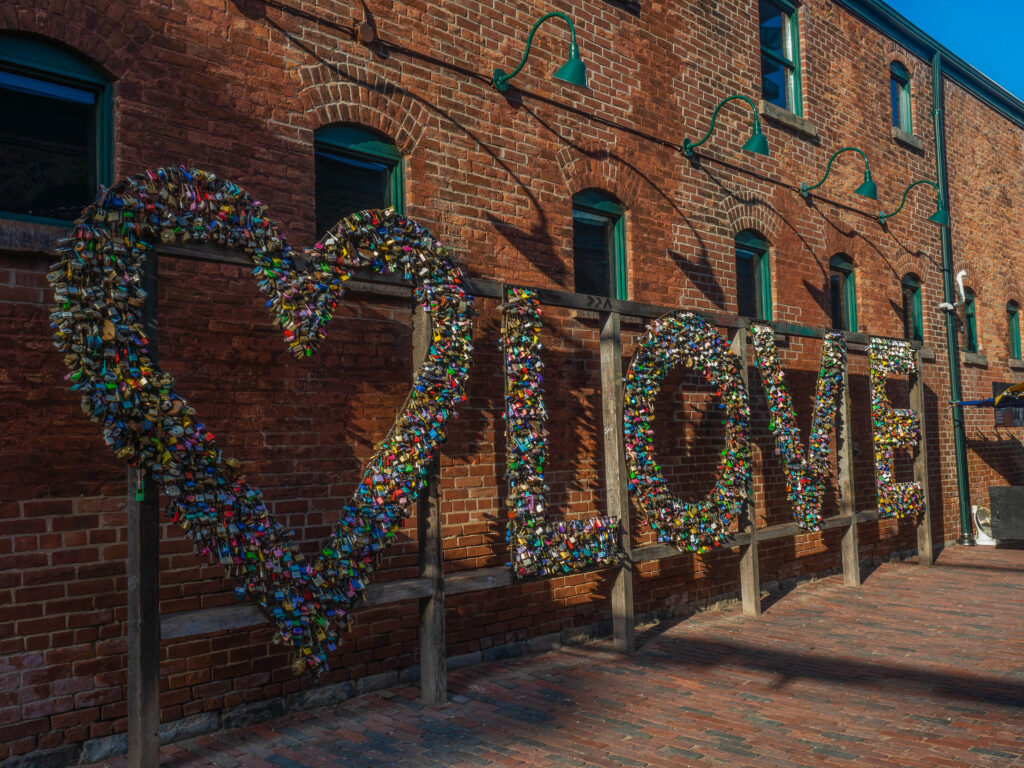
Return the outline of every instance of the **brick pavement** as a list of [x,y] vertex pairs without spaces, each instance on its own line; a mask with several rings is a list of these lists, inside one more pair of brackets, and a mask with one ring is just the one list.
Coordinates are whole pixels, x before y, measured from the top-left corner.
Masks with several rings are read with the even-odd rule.
[[[1024,550],[947,548],[933,570],[906,563],[883,564],[857,589],[843,587],[839,576],[805,585],[773,602],[762,619],[745,618],[735,611],[706,613],[647,629],[638,636],[639,651],[633,656],[618,654],[608,641],[459,670],[450,676],[451,704],[431,710],[419,704],[414,686],[366,695],[340,705],[180,742],[163,748],[163,768],[300,768],[382,766],[465,768],[471,766],[620,766],[675,768],[679,766],[991,766],[1024,766]],[[112,768],[127,765],[119,758],[106,764]]]

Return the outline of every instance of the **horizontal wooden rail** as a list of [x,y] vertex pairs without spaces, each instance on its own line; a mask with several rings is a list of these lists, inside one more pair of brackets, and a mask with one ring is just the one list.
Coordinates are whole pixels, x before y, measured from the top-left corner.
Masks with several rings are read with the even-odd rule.
[[[249,602],[174,613],[161,616],[161,639],[173,639],[221,631],[259,626],[268,622],[256,604]],[[445,575],[445,593],[450,596],[511,586],[515,581],[512,571],[509,567],[498,566],[449,573]],[[390,582],[369,584],[366,589],[364,606],[373,607],[426,597],[431,593],[429,579],[410,578]],[[689,554],[665,543],[655,543],[634,548],[629,556],[632,563],[641,563],[661,560]],[[757,529],[757,543],[781,539],[805,533],[796,523],[785,523]],[[730,535],[722,545],[722,550],[749,546],[751,538],[748,533],[737,532]],[[822,530],[848,527],[853,519],[849,516],[838,515],[823,519]],[[857,523],[878,519],[878,510],[863,510],[853,516]]]
[[[535,292],[542,304],[584,311],[602,312],[616,312],[623,316],[657,318],[672,312],[680,311],[682,307],[651,304],[559,290],[524,286],[519,286]],[[414,294],[409,283],[400,277],[379,273],[367,268],[354,268],[352,278],[345,286],[352,292],[412,300]],[[161,245],[155,251],[158,256],[169,256],[189,260],[252,267],[252,261],[242,252],[210,244],[176,245]],[[495,280],[474,277],[465,279],[463,283],[468,293],[476,297],[503,300],[506,284]],[[808,338],[823,338],[828,329],[823,327],[773,321],[769,323],[778,335]],[[729,314],[705,310],[690,310],[714,326],[733,329],[750,326],[751,319]],[[853,351],[862,351],[872,337],[887,339],[892,337],[878,337],[859,332],[841,331]],[[913,348],[918,349],[924,345],[919,341],[907,341]]]

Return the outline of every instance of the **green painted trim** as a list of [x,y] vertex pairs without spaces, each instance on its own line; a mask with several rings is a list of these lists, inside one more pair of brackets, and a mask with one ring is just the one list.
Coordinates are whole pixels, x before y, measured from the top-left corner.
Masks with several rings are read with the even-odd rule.
[[744,230],[735,235],[735,244],[738,246],[760,251],[768,251],[769,245],[767,241],[757,233],[750,230]]
[[965,296],[964,322],[965,338],[965,350],[968,352],[977,353],[978,349],[977,322],[976,313],[975,294],[969,289],[965,289]]
[[773,321],[772,287],[770,250],[766,247],[758,254],[758,261],[755,273],[757,277],[758,311],[761,320]]
[[396,163],[402,161],[402,156],[393,143],[387,136],[371,129],[355,125],[329,125],[320,127],[314,132],[315,141],[330,145],[336,148],[359,154],[389,163]]
[[624,301],[628,299],[627,247],[625,225],[625,216],[620,214],[615,220],[613,226],[613,258],[611,262],[613,266],[613,280],[616,291],[616,298]]
[[897,84],[897,127],[907,133],[913,135],[913,127],[910,86],[910,76],[903,64],[898,61],[891,61],[890,66],[891,79]]
[[603,214],[610,214],[616,216],[622,216],[624,212],[623,206],[609,194],[597,189],[587,189],[573,195],[572,202],[574,208],[588,209]]
[[1008,324],[1009,346],[1010,357],[1014,359],[1020,359],[1021,353],[1019,307],[1012,303],[1007,305]]
[[839,273],[841,283],[840,288],[843,304],[843,320],[846,327],[842,329],[856,333],[858,328],[856,300],[855,271],[854,265],[846,256],[836,255],[831,258],[829,263],[830,273],[834,272]]
[[[114,174],[114,132],[112,83],[98,68],[83,57],[70,50],[16,34],[0,33],[0,68],[40,80],[46,80],[92,91],[96,97],[96,177],[98,185],[111,186]],[[55,219],[0,212],[0,218],[66,226],[72,223]]]
[[40,216],[35,216],[14,212],[0,211],[0,220],[5,220],[25,222],[64,228],[71,228],[75,225],[73,221]]
[[[909,310],[911,327],[909,337],[912,340],[923,342],[923,320],[921,290],[921,286],[919,280],[907,274],[901,281],[901,288],[911,289]],[[904,303],[906,303],[906,294],[904,294]]]

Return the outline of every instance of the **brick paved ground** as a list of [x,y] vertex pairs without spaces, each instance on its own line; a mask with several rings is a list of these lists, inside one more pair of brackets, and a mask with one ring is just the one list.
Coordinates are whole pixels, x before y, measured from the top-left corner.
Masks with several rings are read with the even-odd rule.
[[296,714],[259,725],[204,736],[163,748],[163,768],[226,766],[301,768],[377,766],[730,766],[1024,766],[1024,550],[946,549],[933,570],[906,563],[882,564],[859,589],[843,588],[839,577],[800,587],[772,604],[762,619],[746,619],[737,612],[703,614],[643,632],[635,656],[620,655],[606,642],[460,670],[450,678],[451,704],[425,710],[412,686],[364,696],[330,709]]

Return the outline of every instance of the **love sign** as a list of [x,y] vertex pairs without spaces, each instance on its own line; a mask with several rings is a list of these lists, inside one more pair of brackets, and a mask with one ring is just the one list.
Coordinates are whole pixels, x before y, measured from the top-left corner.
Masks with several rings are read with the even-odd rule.
[[[149,171],[123,180],[83,211],[71,236],[59,242],[59,258],[48,275],[56,299],[51,318],[54,343],[63,354],[69,383],[117,456],[149,473],[167,497],[167,514],[181,525],[199,554],[218,560],[238,584],[236,594],[252,598],[277,627],[276,640],[293,648],[295,672],[321,673],[384,551],[423,489],[429,465],[461,401],[472,356],[472,299],[463,288],[461,268],[425,228],[391,210],[360,212],[342,220],[318,243],[299,252],[288,244],[261,204],[236,185],[205,171],[180,168]],[[315,557],[306,556],[265,506],[260,490],[246,481],[238,461],[223,457],[215,439],[175,387],[174,378],[151,359],[142,321],[144,263],[159,243],[213,243],[240,251],[252,259],[254,280],[293,354],[301,357],[316,352],[354,266],[398,274],[415,284],[415,299],[431,320],[432,340],[403,408],[363,470],[356,490]],[[623,432],[632,499],[661,540],[698,553],[725,542],[731,523],[750,499],[749,401],[737,359],[719,333],[697,314],[679,310],[654,321],[640,341],[624,380]],[[513,568],[518,577],[549,576],[614,565],[624,560],[617,521],[604,517],[558,522],[548,518],[544,474],[547,459],[540,310],[535,292],[513,287],[502,304],[508,502],[507,536]],[[667,371],[679,363],[700,370],[719,396],[727,435],[716,486],[707,498],[692,503],[671,494],[653,452],[654,404]],[[751,328],[797,522],[810,531],[819,528],[829,445],[845,357],[841,334],[826,336],[808,454],[803,452],[769,326]],[[892,409],[885,394],[885,373],[916,371],[913,349],[903,341],[873,339],[870,354],[875,456],[881,516],[917,515],[924,506],[919,484],[892,482],[893,451],[913,446],[919,438],[917,414]]]

